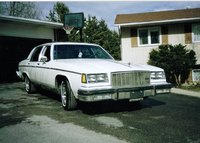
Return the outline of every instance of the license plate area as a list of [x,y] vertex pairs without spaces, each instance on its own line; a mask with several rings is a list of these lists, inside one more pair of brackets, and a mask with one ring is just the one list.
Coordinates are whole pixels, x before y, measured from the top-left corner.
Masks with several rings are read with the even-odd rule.
[[134,92],[130,92],[130,99],[138,99],[143,98],[143,94],[144,95],[143,91],[132,91]]

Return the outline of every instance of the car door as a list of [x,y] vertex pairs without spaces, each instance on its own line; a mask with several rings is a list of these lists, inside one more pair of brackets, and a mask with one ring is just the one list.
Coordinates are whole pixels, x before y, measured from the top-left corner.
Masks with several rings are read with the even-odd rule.
[[33,52],[33,53],[30,58],[29,62],[27,63],[29,68],[28,71],[30,80],[33,82],[37,82],[36,78],[37,74],[36,74],[38,69],[37,68],[38,64],[39,56],[43,47],[44,46],[38,46],[40,47],[36,47]]
[[[50,51],[51,47],[50,45],[47,45],[43,47],[42,51],[39,56],[39,62],[37,64],[38,67],[37,70],[36,78],[37,82],[44,86],[49,86],[50,70],[51,72],[50,63],[51,59],[50,55]],[[47,59],[48,60],[44,61],[41,59],[43,58],[46,57]]]

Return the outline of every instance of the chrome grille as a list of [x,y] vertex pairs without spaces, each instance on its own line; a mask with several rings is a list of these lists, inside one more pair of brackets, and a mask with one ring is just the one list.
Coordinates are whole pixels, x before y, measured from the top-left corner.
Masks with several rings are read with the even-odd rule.
[[133,87],[149,85],[150,83],[150,72],[144,71],[133,71],[131,72],[121,72],[111,73],[111,79],[113,88],[114,87]]

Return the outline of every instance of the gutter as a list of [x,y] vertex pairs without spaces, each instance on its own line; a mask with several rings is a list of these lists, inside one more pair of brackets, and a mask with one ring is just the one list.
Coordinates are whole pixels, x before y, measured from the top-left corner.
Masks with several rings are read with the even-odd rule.
[[174,23],[180,23],[185,22],[196,21],[200,20],[200,17],[195,17],[197,18],[188,18],[180,19],[166,20],[154,21],[140,22],[136,22],[128,23],[114,24],[120,28],[121,27],[129,27],[134,26],[149,25],[161,24]]
[[54,27],[61,28],[63,27],[63,23],[60,23],[45,21],[35,19],[31,19],[19,17],[10,16],[0,15],[0,22],[1,20],[3,21],[7,21],[18,22],[23,23],[34,24],[48,26]]

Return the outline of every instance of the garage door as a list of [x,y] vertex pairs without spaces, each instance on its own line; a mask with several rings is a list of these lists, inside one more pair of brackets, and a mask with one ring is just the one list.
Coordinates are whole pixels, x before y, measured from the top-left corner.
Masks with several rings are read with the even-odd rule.
[[0,76],[0,83],[17,81],[18,79],[16,75],[16,72],[18,65],[19,62],[27,57],[32,48],[40,44],[46,43],[52,41],[49,39],[40,39],[24,38],[8,37],[4,36],[0,36]]

